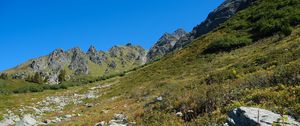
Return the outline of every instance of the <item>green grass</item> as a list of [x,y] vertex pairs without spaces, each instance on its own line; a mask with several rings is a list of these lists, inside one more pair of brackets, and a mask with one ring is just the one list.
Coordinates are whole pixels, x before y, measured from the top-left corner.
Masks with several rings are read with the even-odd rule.
[[252,40],[246,36],[240,37],[233,36],[227,35],[226,36],[218,38],[211,43],[204,51],[206,53],[213,53],[225,51],[228,52],[234,49],[240,48],[248,45],[252,44]]
[[[75,87],[65,90],[71,94],[75,91],[85,91],[90,87],[97,85],[108,84],[114,84],[111,88],[100,90],[103,94],[100,98],[89,102],[100,103],[94,107],[89,109],[78,106],[69,106],[69,109],[79,109],[82,113],[82,117],[61,123],[60,125],[92,125],[97,122],[104,121],[109,121],[114,113],[123,113],[127,115],[131,121],[135,121],[140,125],[160,125],[164,126],[175,125],[220,125],[224,123],[227,118],[226,114],[234,108],[241,106],[250,106],[264,108],[282,114],[288,114],[294,117],[298,120],[300,119],[300,65],[300,27],[292,23],[288,23],[292,31],[290,34],[283,34],[283,29],[277,30],[268,30],[264,33],[259,35],[251,31],[258,26],[262,28],[257,23],[272,20],[277,22],[287,17],[287,21],[298,21],[290,18],[294,16],[286,16],[279,18],[273,16],[277,13],[290,14],[298,14],[300,2],[293,0],[258,0],[255,4],[249,8],[239,13],[219,28],[212,32],[195,40],[192,44],[179,51],[168,55],[155,62],[146,65],[138,69],[134,69],[123,74],[112,76],[102,80],[87,85]],[[4,96],[0,95],[4,99],[10,99],[8,104],[20,104],[16,99],[22,96],[18,94]],[[226,49],[220,51],[216,49],[217,53],[203,53],[209,48],[216,48],[213,46],[218,46]],[[163,102],[153,102],[157,96],[163,96]],[[180,110],[185,116],[181,118],[174,114]],[[42,93],[36,93],[42,96],[46,96],[53,92],[47,91]],[[0,108],[6,108],[6,102],[1,101]],[[100,112],[104,109],[110,109],[109,113]],[[28,93],[25,98],[32,97],[33,93]],[[112,100],[113,97],[118,97],[118,100]],[[262,19],[263,15],[269,19]],[[277,27],[275,24],[269,27]],[[253,41],[249,44],[249,38]],[[288,5],[295,2],[297,4]],[[291,9],[281,9],[283,8],[293,8]],[[193,109],[193,113],[188,112]],[[267,32],[272,31],[271,35]],[[239,43],[243,43],[241,47]]]

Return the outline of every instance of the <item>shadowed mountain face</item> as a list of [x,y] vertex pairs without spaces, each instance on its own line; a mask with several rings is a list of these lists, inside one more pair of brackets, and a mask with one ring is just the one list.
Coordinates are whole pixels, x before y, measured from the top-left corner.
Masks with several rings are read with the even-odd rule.
[[150,61],[160,57],[163,56],[171,51],[174,46],[182,36],[183,37],[188,33],[183,30],[184,29],[179,29],[174,32],[170,34],[171,33],[165,33],[155,44],[149,51],[147,55],[147,60]]
[[199,25],[193,28],[192,32],[188,33],[187,33],[182,29],[180,29],[171,34],[165,33],[158,41],[150,50],[147,55],[148,61],[151,61],[173,51],[180,49],[192,42],[194,39],[199,37],[209,32],[218,27],[233,16],[238,12],[243,9],[248,7],[255,0],[227,0],[208,15],[207,19]]
[[[134,46],[130,44],[124,46],[115,46],[111,48],[108,52],[101,51],[97,51],[95,47],[91,46],[86,53],[79,48],[73,48],[67,51],[61,50],[63,49],[58,49],[54,50],[51,54],[39,58],[33,59],[27,62],[5,72],[12,74],[16,78],[21,78],[23,79],[30,75],[32,75],[36,73],[40,73],[44,78],[50,78],[47,83],[54,84],[58,83],[58,76],[61,70],[66,70],[70,78],[76,78],[76,76],[80,76],[84,75],[91,76],[102,76],[106,74],[110,74],[124,71],[144,64],[146,55],[146,50],[139,46]],[[16,76],[21,75],[23,76]]]
[[220,6],[210,13],[205,21],[193,28],[192,32],[191,32],[187,35],[179,40],[175,45],[173,49],[174,50],[180,49],[182,48],[193,41],[195,39],[205,34],[210,32],[221,25],[223,23],[229,19],[241,10],[246,8],[251,5],[251,3],[255,0],[225,0],[225,2],[220,5]]

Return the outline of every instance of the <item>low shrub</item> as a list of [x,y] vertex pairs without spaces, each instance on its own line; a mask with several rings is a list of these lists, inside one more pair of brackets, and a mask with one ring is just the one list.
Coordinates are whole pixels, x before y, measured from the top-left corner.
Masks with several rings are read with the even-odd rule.
[[0,75],[0,79],[7,80],[9,79],[8,74],[6,73],[1,73]]
[[204,51],[204,53],[213,53],[224,52],[228,52],[234,49],[235,49],[249,45],[253,42],[252,41],[250,38],[246,37],[227,36],[222,37],[218,38],[211,43],[209,45]]

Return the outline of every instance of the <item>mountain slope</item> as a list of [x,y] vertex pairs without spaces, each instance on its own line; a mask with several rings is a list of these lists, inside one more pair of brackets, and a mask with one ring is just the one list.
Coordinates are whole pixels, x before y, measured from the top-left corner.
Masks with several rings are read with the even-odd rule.
[[152,47],[148,53],[148,57],[149,61],[153,60],[156,57],[161,57],[171,52],[173,52],[180,49],[189,44],[195,39],[205,34],[210,32],[221,25],[223,23],[229,19],[241,10],[242,10],[247,7],[250,6],[253,1],[254,0],[225,0],[221,5],[209,14],[205,21],[193,28],[192,32],[188,33],[184,32],[184,35],[181,36],[172,42],[173,44],[171,45],[163,39],[165,35]]
[[[211,53],[203,53],[209,45],[219,39],[228,36],[246,36],[256,38],[256,34],[252,32],[253,24],[246,27],[240,27],[238,22],[247,22],[257,15],[265,16],[277,13],[285,14],[289,15],[295,13],[299,14],[300,1],[293,1],[277,0],[270,4],[272,0],[258,0],[254,5],[235,16],[217,30],[202,37],[196,40],[190,45],[174,54],[168,55],[159,61],[140,69],[121,78],[117,78],[111,82],[102,82],[105,83],[114,83],[115,85],[106,97],[116,96],[118,99],[112,106],[108,101],[104,108],[115,107],[119,109],[113,109],[111,114],[120,112],[124,113],[139,124],[144,125],[206,125],[223,124],[226,120],[226,113],[238,106],[257,106],[277,112],[291,115],[295,117],[299,120],[300,114],[299,103],[300,97],[299,74],[300,28],[293,26],[293,31],[291,35],[284,35],[279,31],[274,32],[271,36],[268,35],[258,40],[254,40],[250,45],[236,48],[230,51]],[[291,12],[282,12],[283,10],[269,10],[271,13],[257,12],[262,9],[276,8],[279,6],[284,8],[290,7]],[[101,114],[98,119],[102,121],[101,117],[106,117],[108,114]],[[182,113],[183,117],[176,117],[178,112]],[[281,20],[274,18],[267,18],[270,20]],[[97,115],[97,112],[85,112]],[[70,121],[65,124],[75,124]],[[162,101],[156,101],[158,97]],[[97,110],[96,106],[93,110]]]
[[[23,106],[34,106],[39,109],[49,107],[37,104],[41,101],[53,98],[63,99],[67,101],[72,101],[75,97],[79,97],[81,102],[64,102],[69,106],[64,106],[61,112],[45,112],[43,116],[35,116],[41,121],[49,119],[63,118],[64,120],[54,123],[54,125],[93,125],[101,121],[109,122],[115,113],[121,113],[128,116],[128,123],[134,122],[138,125],[163,125],[168,126],[197,125],[221,125],[225,123],[227,118],[226,114],[234,108],[241,106],[250,106],[264,108],[282,114],[287,114],[295,117],[299,122],[300,116],[300,54],[300,19],[300,2],[297,0],[257,0],[253,5],[241,11],[219,27],[214,31],[200,37],[196,39],[189,45],[177,52],[167,55],[160,60],[130,72],[121,77],[112,78],[108,80],[96,82],[82,87],[75,87],[65,90],[53,91],[49,91],[38,93],[7,95],[0,95],[1,98],[7,98],[7,101],[0,101],[0,112],[5,113],[5,109],[15,110],[12,113],[18,113],[17,109]],[[87,96],[95,96],[83,100],[80,98]],[[71,115],[76,114],[70,118],[65,119],[66,115]],[[272,25],[260,25],[267,22]],[[17,100],[23,98],[22,102]]]
[[139,46],[134,46],[129,44],[125,46],[115,46],[110,49],[109,52],[97,51],[95,47],[93,46],[90,47],[87,53],[85,53],[79,48],[73,48],[67,51],[60,49],[55,49],[51,54],[39,58],[33,59],[12,69],[5,71],[6,73],[11,74],[13,78],[24,79],[36,73],[38,73],[45,79],[47,83],[54,84],[59,83],[58,77],[61,70],[66,70],[68,77],[67,79],[74,79],[80,76],[84,76],[99,77],[105,75],[113,74],[122,72],[144,64],[146,56],[146,50]]

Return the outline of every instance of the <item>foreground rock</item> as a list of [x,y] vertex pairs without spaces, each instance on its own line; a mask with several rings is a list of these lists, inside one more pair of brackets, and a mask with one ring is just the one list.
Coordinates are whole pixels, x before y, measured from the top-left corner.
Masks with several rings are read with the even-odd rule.
[[286,126],[300,126],[300,123],[296,121],[292,117],[288,116],[284,116],[286,121],[284,122],[280,119],[282,118],[281,115],[280,115],[264,109],[248,107],[240,107],[235,109],[229,113],[229,117],[226,125],[224,126],[271,126],[277,124],[283,124]]
[[38,122],[31,116],[33,115],[28,114],[24,116],[21,121],[17,122],[16,125],[17,126],[36,126]]
[[[108,88],[112,86],[112,84],[108,85],[99,85],[95,87],[90,88],[89,90],[83,93],[74,94],[72,93],[59,96],[49,96],[45,98],[38,102],[34,103],[25,106],[21,105],[19,109],[14,109],[14,111],[7,109],[5,113],[1,116],[4,118],[0,121],[0,126],[8,126],[12,125],[23,126],[48,125],[54,125],[63,121],[68,121],[72,119],[74,117],[80,117],[80,116],[79,112],[73,111],[69,113],[63,113],[64,110],[66,106],[71,105],[82,106],[86,105],[87,108],[93,107],[96,104],[88,103],[84,102],[84,100],[91,99],[95,99],[99,97],[100,96],[99,89]],[[57,115],[52,117],[45,117],[45,114],[53,113],[54,112],[59,113],[58,117]]]
[[129,122],[126,116],[122,114],[115,114],[112,120],[110,120],[107,124],[105,121],[99,122],[101,123],[97,123],[93,126],[129,126],[137,124],[134,122]]

